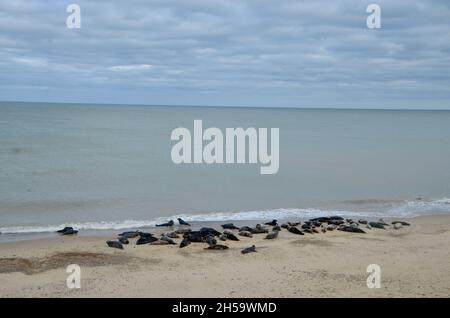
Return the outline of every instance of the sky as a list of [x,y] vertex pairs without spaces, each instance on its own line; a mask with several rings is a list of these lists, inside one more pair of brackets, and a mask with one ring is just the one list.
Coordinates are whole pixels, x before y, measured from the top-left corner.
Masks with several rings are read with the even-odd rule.
[[[370,0],[303,1],[299,0],[104,0],[0,0],[0,101],[23,101],[219,106],[334,108],[450,109],[450,1],[446,0]],[[81,29],[70,29],[66,27],[67,5],[77,3],[81,9]],[[373,2],[381,7],[381,29],[368,29],[366,7]]]

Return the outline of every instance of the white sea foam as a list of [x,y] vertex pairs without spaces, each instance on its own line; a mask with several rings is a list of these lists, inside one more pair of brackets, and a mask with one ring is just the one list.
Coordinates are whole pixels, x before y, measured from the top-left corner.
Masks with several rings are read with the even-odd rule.
[[49,225],[32,226],[34,225],[0,227],[0,233],[35,233],[54,232],[66,226],[71,226],[80,230],[114,230],[133,229],[147,227],[152,227],[159,223],[165,222],[170,219],[175,219],[180,217],[190,222],[208,222],[258,220],[285,219],[299,219],[337,215],[349,217],[367,217],[371,218],[380,217],[401,217],[406,218],[433,213],[450,213],[450,198],[444,198],[435,200],[424,200],[406,201],[386,210],[372,211],[360,211],[306,208],[307,209],[296,208],[231,212],[215,212],[200,214],[182,214],[148,220],[103,221],[97,222],[75,223],[69,223]]

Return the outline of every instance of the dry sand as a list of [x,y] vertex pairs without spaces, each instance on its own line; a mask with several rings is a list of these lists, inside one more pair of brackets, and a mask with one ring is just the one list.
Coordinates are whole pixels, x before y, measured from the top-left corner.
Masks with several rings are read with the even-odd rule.
[[[133,245],[134,241],[123,250],[108,248],[105,243],[105,237],[61,237],[41,240],[0,243],[0,297],[450,297],[450,215],[410,218],[411,226],[395,230],[368,230],[368,234],[356,234],[337,231],[311,235],[298,236],[283,230],[277,240],[263,240],[264,235],[256,235],[252,238],[241,237],[239,242],[225,242],[231,249],[223,251],[204,250],[205,244],[194,243],[182,250],[176,246],[165,246]],[[70,264],[78,264],[81,268],[81,289],[68,289],[66,285],[66,267]],[[366,269],[369,264],[381,265],[381,289],[369,289],[366,284],[367,276]],[[258,252],[245,255],[240,254],[240,249],[253,244],[257,246]]]

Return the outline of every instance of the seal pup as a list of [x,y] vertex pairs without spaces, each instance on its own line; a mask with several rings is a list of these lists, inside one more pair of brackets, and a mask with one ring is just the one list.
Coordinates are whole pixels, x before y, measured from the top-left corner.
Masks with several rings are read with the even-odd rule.
[[245,231],[240,231],[238,234],[241,236],[252,238],[253,236],[251,232]]
[[174,221],[172,220],[168,221],[167,223],[157,224],[155,225],[158,227],[169,227],[174,225]]
[[118,241],[110,241],[110,240],[106,242],[108,247],[116,248],[119,249],[123,249],[123,244]]
[[206,243],[211,246],[211,245],[215,245],[217,244],[217,240],[215,239],[213,235],[208,235],[206,238]]
[[393,226],[394,229],[397,230],[403,227],[404,226],[400,223],[394,223]]
[[229,248],[228,246],[219,244],[213,244],[215,245],[211,245],[205,248],[205,249],[212,250],[224,250]]
[[181,218],[177,218],[178,221],[180,225],[190,226],[190,224],[182,219]]
[[278,231],[274,231],[266,235],[265,239],[276,239],[278,236],[279,232]]
[[129,244],[129,240],[125,237],[118,237],[118,241],[122,244],[126,244],[125,245]]
[[168,237],[164,235],[163,234],[160,238],[160,240],[166,241],[170,244],[172,245],[176,245],[176,242],[169,237]]
[[231,231],[227,230],[226,229],[223,233],[223,235],[225,235],[227,239],[234,241],[239,241],[239,240]]
[[342,226],[338,227],[338,230],[347,232],[358,233],[366,233],[365,231],[357,227],[345,225],[340,225]]
[[179,235],[175,232],[166,232],[168,233],[164,233],[163,236],[165,236],[169,238],[179,238]]
[[288,231],[291,233],[299,235],[304,235],[304,233],[296,227],[291,226],[291,227],[288,228]]
[[253,252],[257,252],[256,249],[255,245],[251,245],[253,246],[245,248],[242,251],[241,249],[241,253],[244,254],[252,253]]
[[223,224],[220,226],[224,229],[240,229],[232,223],[225,223],[227,224]]
[[270,222],[266,222],[265,225],[274,226],[278,225],[277,224],[277,220],[275,219],[274,219]]
[[191,242],[186,238],[184,238],[181,242],[179,246],[179,248],[183,248],[191,244]]

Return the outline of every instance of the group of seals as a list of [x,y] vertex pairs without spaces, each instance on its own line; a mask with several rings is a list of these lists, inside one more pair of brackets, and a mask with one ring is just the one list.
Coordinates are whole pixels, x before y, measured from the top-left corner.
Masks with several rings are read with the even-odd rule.
[[[333,216],[329,217],[323,217],[313,218],[303,222],[287,222],[279,225],[277,219],[264,223],[264,225],[256,224],[255,227],[245,226],[239,227],[231,223],[226,223],[221,225],[223,232],[218,231],[211,227],[203,227],[198,230],[194,230],[187,228],[190,224],[178,217],[178,220],[181,227],[171,232],[167,232],[163,233],[158,237],[151,233],[139,231],[127,231],[119,234],[116,240],[110,240],[106,242],[108,247],[123,249],[123,245],[129,244],[129,239],[137,238],[135,245],[174,245],[178,244],[174,239],[182,238],[178,248],[184,248],[193,243],[202,243],[207,244],[206,250],[226,250],[230,248],[227,245],[219,244],[218,240],[223,242],[228,241],[241,241],[236,234],[242,237],[251,238],[255,235],[260,234],[265,234],[264,240],[273,240],[278,238],[280,233],[283,229],[292,234],[299,235],[325,233],[336,229],[343,232],[364,234],[368,232],[361,228],[363,226],[368,229],[386,229],[386,226],[391,226],[383,220],[371,221],[360,219],[356,222],[351,219],[345,219],[339,216]],[[241,254],[246,254],[256,252],[256,246],[252,245],[241,250]],[[390,224],[396,229],[410,224],[403,221],[395,221]],[[172,227],[174,224],[173,219],[168,222],[156,225],[159,227]],[[73,233],[73,228],[68,227],[60,231],[60,233]]]

